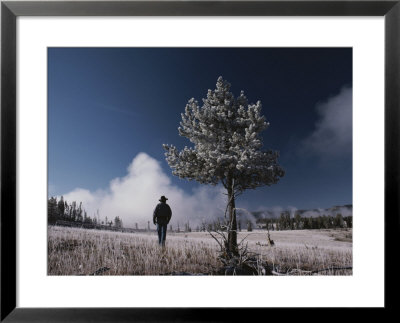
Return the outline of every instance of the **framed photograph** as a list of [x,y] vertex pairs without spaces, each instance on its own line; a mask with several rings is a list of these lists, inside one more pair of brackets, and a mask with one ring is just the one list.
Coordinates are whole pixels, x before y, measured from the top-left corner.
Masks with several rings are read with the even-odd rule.
[[387,280],[394,284],[390,254],[398,228],[398,216],[399,24],[400,4],[396,1],[314,1],[278,2],[268,1],[37,1],[3,1],[1,5],[1,187],[1,320],[11,322],[35,320],[60,322],[107,321],[233,321],[240,311],[253,310],[261,315],[269,308],[391,308]]

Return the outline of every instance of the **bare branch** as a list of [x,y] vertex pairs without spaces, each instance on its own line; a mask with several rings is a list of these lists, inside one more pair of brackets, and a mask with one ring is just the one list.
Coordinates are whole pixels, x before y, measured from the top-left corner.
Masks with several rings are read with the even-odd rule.
[[238,245],[239,245],[250,235],[252,234],[250,233],[251,234],[247,234],[239,243]]
[[223,249],[223,247],[219,240],[208,230],[207,231],[211,236],[212,237],[213,237],[220,247],[222,251]]

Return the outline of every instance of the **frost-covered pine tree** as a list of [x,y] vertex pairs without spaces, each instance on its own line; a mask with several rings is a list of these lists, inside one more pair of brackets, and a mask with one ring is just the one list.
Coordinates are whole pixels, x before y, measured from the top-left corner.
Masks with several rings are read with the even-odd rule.
[[237,227],[235,207],[235,200],[238,194],[247,189],[254,189],[258,187],[277,183],[284,174],[284,170],[278,163],[278,151],[262,151],[262,140],[260,133],[269,126],[261,112],[261,102],[259,101],[255,104],[249,104],[243,90],[236,99],[230,91],[230,84],[219,76],[215,90],[209,90],[202,106],[193,98],[188,101],[178,129],[180,135],[188,138],[194,146],[179,151],[173,145],[163,145],[167,162],[172,169],[174,175],[191,180],[195,180],[203,184],[218,185],[220,182],[227,191],[228,200],[227,205],[228,227],[228,252],[237,253]]

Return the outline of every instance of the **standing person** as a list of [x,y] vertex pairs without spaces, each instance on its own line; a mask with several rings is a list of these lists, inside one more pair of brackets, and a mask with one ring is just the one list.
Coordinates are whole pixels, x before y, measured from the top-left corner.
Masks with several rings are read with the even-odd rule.
[[166,235],[167,231],[167,226],[171,218],[172,214],[172,212],[170,206],[165,202],[168,200],[165,196],[161,196],[160,201],[159,199],[160,202],[156,207],[153,213],[153,223],[158,226],[157,227],[158,237],[159,241],[159,245],[164,246],[165,246]]

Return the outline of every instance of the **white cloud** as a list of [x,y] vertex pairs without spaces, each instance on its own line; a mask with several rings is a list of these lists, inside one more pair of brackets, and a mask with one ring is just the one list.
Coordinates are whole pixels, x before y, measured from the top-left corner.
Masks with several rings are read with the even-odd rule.
[[78,188],[64,195],[64,199],[69,202],[76,201],[81,203],[91,218],[98,209],[101,218],[113,219],[118,215],[123,221],[125,227],[134,227],[136,222],[142,228],[147,227],[147,220],[152,224],[152,217],[153,211],[161,195],[165,195],[168,199],[168,203],[171,207],[173,213],[171,222],[175,227],[179,220],[181,229],[188,220],[193,228],[203,220],[209,220],[218,216],[223,216],[225,201],[225,196],[221,193],[224,191],[220,187],[202,186],[189,193],[172,184],[170,179],[163,171],[158,161],[144,153],[139,153],[127,168],[127,175],[121,178],[116,178],[111,181],[108,189],[92,192],[86,189]]
[[351,152],[352,146],[352,89],[344,86],[338,95],[330,98],[326,101],[317,105],[317,110],[319,118],[315,125],[315,129],[313,133],[303,141],[300,148],[302,152],[318,154],[322,157],[332,157]]

